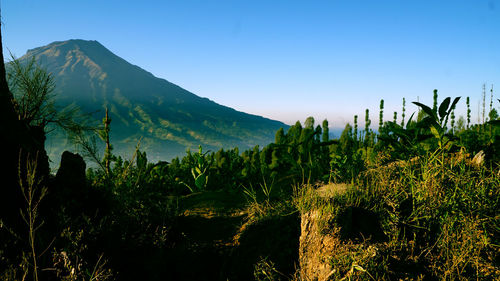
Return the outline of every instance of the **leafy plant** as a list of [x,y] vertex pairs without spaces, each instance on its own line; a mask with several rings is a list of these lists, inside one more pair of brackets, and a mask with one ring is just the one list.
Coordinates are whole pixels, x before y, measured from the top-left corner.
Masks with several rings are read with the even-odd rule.
[[460,97],[455,98],[450,106],[451,98],[447,96],[439,106],[437,113],[429,107],[421,103],[417,102],[412,102],[421,108],[428,115],[424,119],[420,121],[423,126],[429,128],[432,134],[437,141],[439,149],[444,149],[449,142],[453,139],[453,135],[448,133],[446,125],[447,125],[448,119],[453,110],[460,99]]
[[413,113],[404,127],[394,122],[388,122],[383,131],[377,138],[382,142],[378,147],[383,147],[387,145],[391,146],[397,154],[397,157],[406,158],[413,155],[419,155],[423,152],[432,150],[432,145],[426,142],[430,139],[434,139],[440,151],[450,148],[449,144],[456,139],[452,131],[448,131],[446,124],[460,98],[459,96],[451,102],[451,98],[447,97],[443,101],[435,110],[424,104],[417,102],[412,102],[416,105],[420,107],[425,115],[423,118],[414,122],[413,120]]
[[213,161],[212,159],[207,159],[206,155],[211,151],[203,153],[201,144],[197,153],[193,154],[194,161],[193,166],[191,169],[191,174],[194,180],[194,188],[185,183],[184,183],[187,188],[192,192],[200,191],[205,189],[208,183],[209,177],[207,172],[211,165]]
[[344,177],[344,173],[345,175],[347,161],[348,159],[346,155],[342,156],[336,154],[332,154],[331,156],[330,165],[330,171],[328,181],[328,183],[336,182],[340,181],[345,178]]

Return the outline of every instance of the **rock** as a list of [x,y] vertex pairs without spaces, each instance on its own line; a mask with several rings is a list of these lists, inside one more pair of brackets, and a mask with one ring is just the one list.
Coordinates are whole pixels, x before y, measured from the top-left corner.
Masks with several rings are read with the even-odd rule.
[[75,215],[81,213],[84,209],[89,207],[88,204],[89,193],[90,189],[87,184],[85,171],[86,169],[86,165],[83,159],[80,155],[65,151],[62,155],[59,169],[56,175],[53,188],[50,192],[53,196],[54,206],[60,206],[57,208],[64,208]]
[[83,159],[79,154],[75,154],[68,151],[64,151],[61,158],[60,167],[56,175],[56,181],[58,185],[79,186],[85,185],[86,181],[86,173],[85,175],[86,168],[86,164]]

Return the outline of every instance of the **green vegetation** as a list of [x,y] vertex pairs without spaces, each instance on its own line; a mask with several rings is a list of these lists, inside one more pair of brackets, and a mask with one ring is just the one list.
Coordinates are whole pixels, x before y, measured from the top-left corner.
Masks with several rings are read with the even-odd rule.
[[[97,144],[82,137],[77,142],[84,155],[98,164],[88,170],[81,156],[67,152],[62,155],[61,165],[56,175],[40,174],[36,162],[22,159],[18,161],[18,187],[20,201],[16,208],[0,217],[0,279],[5,280],[262,280],[307,280],[297,269],[299,258],[300,217],[312,212],[319,212],[318,228],[321,235],[330,237],[335,250],[326,262],[334,269],[329,277],[334,280],[446,280],[493,279],[500,274],[500,189],[500,132],[498,116],[491,94],[490,111],[483,123],[471,125],[468,111],[467,124],[455,125],[455,110],[461,98],[446,98],[440,103],[435,89],[433,108],[414,101],[421,110],[418,117],[405,120],[405,102],[403,98],[402,123],[383,120],[384,101],[380,103],[378,131],[372,131],[369,110],[365,111],[364,129],[358,131],[358,116],[354,116],[354,128],[348,123],[338,139],[330,140],[327,120],[316,126],[313,117],[276,132],[275,141],[263,147],[257,146],[240,152],[238,148],[203,151],[202,145],[195,154],[188,150],[185,157],[151,163],[139,142],[130,160],[114,153],[111,136],[116,121],[105,114],[102,127],[95,131],[105,147],[102,158],[98,153]],[[28,117],[49,100],[47,94],[34,101],[16,97],[17,113]],[[28,126],[40,126],[31,118],[20,118]],[[144,127],[152,120],[138,107],[137,112],[145,116]],[[219,127],[218,123],[207,122],[207,126]],[[43,85],[44,78],[33,83]]]
[[13,58],[6,66],[6,77],[13,96],[13,103],[18,119],[32,127],[37,127],[47,133],[52,131],[58,128],[63,130],[66,134],[72,134],[91,129],[84,120],[85,116],[82,115],[79,109],[76,105],[72,104],[62,107],[56,105],[55,84],[54,76],[38,64],[34,57],[26,61]]
[[[500,176],[497,168],[493,170],[482,164],[476,162],[463,150],[449,155],[444,164],[435,156],[422,157],[412,161],[400,162],[396,165],[381,167],[368,170],[358,177],[356,184],[330,197],[321,196],[309,187],[297,199],[297,205],[303,214],[313,210],[320,212],[319,229],[326,235],[333,237],[337,251],[332,253],[329,262],[336,270],[331,280],[339,280],[343,278],[353,278],[357,280],[417,280],[433,278],[440,280],[465,280],[485,278],[492,281],[499,274],[498,253],[499,230],[498,225],[500,219],[498,215]],[[381,232],[370,232],[376,230],[378,226],[372,226],[368,229],[355,229],[345,214],[353,208],[359,208],[373,213],[380,222]],[[366,226],[370,223],[365,217],[359,216],[351,219],[362,221]],[[358,265],[365,270],[351,270]]]

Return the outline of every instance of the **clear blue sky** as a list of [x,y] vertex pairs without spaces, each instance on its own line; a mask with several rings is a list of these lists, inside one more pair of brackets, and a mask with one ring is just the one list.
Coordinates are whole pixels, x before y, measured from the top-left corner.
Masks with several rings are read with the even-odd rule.
[[[363,120],[365,108],[370,108],[372,124],[377,124],[379,99],[385,99],[385,119],[392,119],[393,111],[401,112],[401,101],[404,96],[408,104],[419,96],[421,102],[432,103],[432,89],[439,89],[440,98],[447,96],[464,96],[459,106],[459,115],[465,113],[465,95],[472,98],[473,118],[477,118],[477,107],[483,83],[496,85],[495,97],[499,99],[500,85],[500,0],[380,0],[308,1],[276,0],[220,1],[200,0],[156,1],[144,0],[138,1],[94,0],[78,1],[2,0],[1,4],[3,45],[18,57],[23,55],[28,49],[67,39],[80,39],[97,40],[117,55],[196,94],[242,111],[260,115],[290,123],[313,115],[318,122],[327,117],[332,127],[341,127],[357,113]],[[408,106],[407,111],[417,110],[412,106]]]

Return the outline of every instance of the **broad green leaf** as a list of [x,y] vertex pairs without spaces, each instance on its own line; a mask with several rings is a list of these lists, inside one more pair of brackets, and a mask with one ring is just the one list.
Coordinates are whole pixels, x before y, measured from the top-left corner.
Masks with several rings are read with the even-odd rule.
[[415,113],[412,113],[412,114],[408,120],[406,126],[407,129],[409,125],[410,124]]
[[448,114],[451,113],[452,109],[453,110],[460,99],[462,97],[456,97],[452,103],[450,109],[449,108]]
[[438,112],[439,112],[439,117],[440,115],[441,120],[446,116],[448,112],[448,108],[450,104],[451,99],[452,98],[448,97],[446,98],[445,98],[441,104],[440,104]]
[[412,102],[416,105],[422,108],[423,111],[428,115],[432,117],[436,120],[438,119],[437,117],[431,108],[426,105],[423,104],[418,102]]
[[422,120],[417,123],[417,128],[424,128],[424,129],[428,128],[432,126],[439,126],[436,119],[430,116],[427,116],[422,119]]
[[440,132],[438,128],[435,127],[437,126],[431,126],[430,128],[431,132],[434,136],[435,138],[440,139],[441,137],[441,136]]
[[195,184],[198,188],[199,189],[203,189],[206,184],[206,177],[205,175],[201,175],[195,179]]

